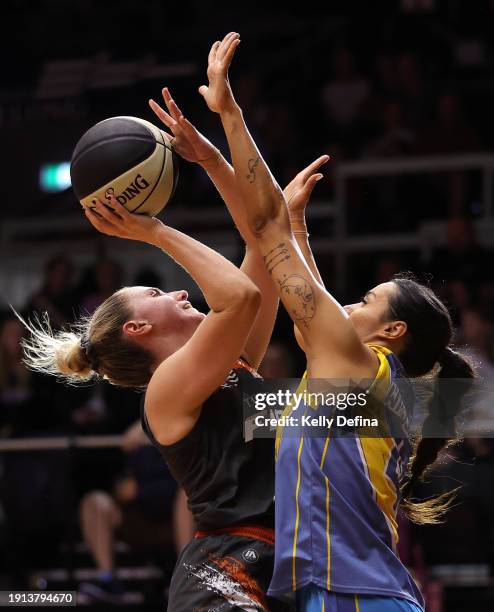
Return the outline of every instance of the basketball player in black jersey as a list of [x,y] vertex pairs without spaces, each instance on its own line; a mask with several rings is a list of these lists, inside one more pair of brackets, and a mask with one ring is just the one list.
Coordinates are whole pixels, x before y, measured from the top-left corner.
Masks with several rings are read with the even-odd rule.
[[[272,440],[244,441],[240,383],[255,373],[270,338],[278,303],[275,291],[247,225],[233,170],[214,147],[192,127],[165,90],[164,97],[169,114],[154,103],[150,104],[174,135],[174,149],[188,160],[202,164],[225,199],[248,248],[241,270],[210,249],[155,219],[131,214],[112,199],[112,210],[95,200],[95,210],[84,211],[94,227],[105,234],[146,242],[165,251],[187,270],[199,285],[211,310],[207,316],[193,308],[185,291],[165,293],[153,287],[127,287],[115,293],[98,308],[90,320],[81,323],[80,331],[54,335],[46,325],[31,326],[32,338],[26,343],[27,361],[34,369],[79,381],[99,375],[120,386],[147,388],[142,407],[143,428],[169,464],[171,471],[185,491],[199,531],[180,556],[170,585],[168,610],[179,612],[193,610],[280,610],[265,595],[272,574],[274,550],[273,526],[274,456]],[[293,201],[307,199],[319,175],[313,173],[327,159],[321,158],[304,171],[288,187],[285,194]],[[216,52],[228,62],[234,50],[228,35],[217,47]]]

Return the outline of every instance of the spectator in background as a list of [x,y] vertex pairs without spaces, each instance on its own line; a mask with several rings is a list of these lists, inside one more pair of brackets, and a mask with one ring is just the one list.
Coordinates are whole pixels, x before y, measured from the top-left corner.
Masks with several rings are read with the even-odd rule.
[[395,58],[392,54],[384,52],[379,52],[376,56],[374,68],[376,91],[377,96],[384,101],[390,99],[395,99],[398,93],[399,79]]
[[477,244],[473,223],[468,217],[454,217],[447,220],[446,237],[446,247],[436,250],[424,269],[432,275],[434,288],[457,309],[463,310],[469,307],[472,299],[476,297],[476,291],[483,280],[493,277],[488,255],[484,249]]
[[366,148],[366,157],[397,157],[407,155],[413,152],[416,140],[413,132],[407,124],[401,104],[396,100],[385,103],[382,113],[382,123],[380,133]]
[[28,577],[30,567],[53,561],[57,554],[57,546],[68,525],[73,500],[68,461],[63,451],[28,451],[23,447],[22,436],[34,437],[60,433],[64,426],[60,413],[61,397],[56,391],[62,390],[61,385],[52,385],[52,381],[45,381],[46,377],[29,372],[22,362],[23,357],[20,344],[25,330],[19,320],[10,314],[3,320],[0,330],[0,423],[1,437],[19,437],[20,450],[0,455],[0,489],[5,538],[3,560],[9,574],[9,584],[13,587],[22,589],[29,588]]
[[437,98],[435,118],[424,130],[419,141],[419,147],[421,154],[456,153],[475,150],[479,144],[476,134],[463,113],[460,97],[455,92],[444,92]]
[[351,155],[354,151],[361,139],[361,124],[364,117],[365,104],[369,99],[371,88],[369,80],[357,72],[354,57],[349,49],[341,48],[334,54],[333,63],[333,77],[322,90],[322,101],[323,111],[327,119],[329,131],[334,133],[334,137]]
[[401,102],[407,121],[414,127],[421,124],[425,118],[426,96],[426,90],[422,66],[420,60],[416,54],[411,51],[405,51],[399,55],[396,61],[395,66],[397,81],[396,95]]
[[471,358],[475,365],[478,375],[487,382],[494,383],[494,365],[491,360],[489,349],[494,337],[494,324],[479,309],[471,308],[462,312],[461,317],[461,326],[459,334],[458,342],[464,345],[461,352]]
[[97,261],[93,273],[95,284],[95,290],[85,297],[83,301],[83,308],[88,314],[92,314],[97,307],[106,299],[122,286],[123,278],[123,272],[120,264],[108,258],[104,258]]
[[349,49],[341,48],[334,54],[333,65],[334,76],[323,89],[322,97],[327,117],[330,123],[338,128],[344,130],[358,121],[364,104],[367,100],[370,93],[370,85],[368,79],[359,74],[356,70],[354,57]]
[[494,323],[479,309],[471,308],[461,312],[461,326],[459,332],[458,344],[461,344],[461,353],[468,357],[474,365],[479,378],[476,389],[465,408],[465,417],[471,424],[480,426],[478,431],[494,433],[494,422],[492,406],[492,401],[494,386],[494,364],[490,350],[494,339]]
[[13,435],[17,413],[24,410],[27,403],[31,401],[33,393],[31,385],[31,374],[24,365],[22,351],[20,343],[23,337],[24,329],[19,320],[12,315],[8,315],[1,324],[0,331],[0,430],[2,437]]
[[72,285],[74,274],[74,270],[72,262],[65,255],[58,255],[48,261],[46,265],[41,289],[32,296],[28,302],[27,310],[31,311],[35,311],[40,313],[47,312],[54,327],[61,327],[66,323],[72,321],[74,317],[75,297]]
[[98,579],[93,583],[82,583],[79,590],[93,600],[120,604],[124,595],[124,588],[116,576],[114,558],[114,540],[116,534],[131,546],[132,550],[152,555],[167,553],[174,545],[177,555],[193,535],[193,521],[183,491],[179,490],[169,472],[163,470],[163,461],[156,449],[148,445],[139,421],[128,429],[123,438],[123,448],[127,453],[126,470],[115,483],[113,494],[98,490],[88,492],[80,502],[81,531],[98,569]]
[[[444,92],[438,98],[436,108],[436,117],[430,124],[425,127],[417,146],[418,152],[426,155],[459,153],[473,151],[479,147],[479,141],[473,129],[463,114],[459,96],[451,92]],[[465,212],[468,178],[463,171],[447,172],[446,177],[439,175],[435,175],[433,183],[446,200],[450,215],[461,215]]]

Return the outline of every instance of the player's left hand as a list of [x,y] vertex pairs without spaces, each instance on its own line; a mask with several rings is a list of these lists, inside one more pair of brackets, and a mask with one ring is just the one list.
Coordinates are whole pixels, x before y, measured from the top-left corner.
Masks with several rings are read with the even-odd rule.
[[305,210],[311,194],[317,182],[323,178],[323,174],[316,171],[331,158],[327,155],[323,155],[317,159],[297,174],[293,180],[286,186],[283,192],[289,212],[290,219],[297,220],[304,220]]
[[153,99],[149,100],[149,104],[151,108],[157,116],[171,132],[170,136],[172,147],[177,154],[187,161],[197,163],[204,163],[213,158],[217,155],[217,150],[210,141],[197,130],[185,116],[171,96],[168,88],[163,88],[162,92],[163,98],[167,108],[168,113],[158,104]]
[[105,204],[98,199],[94,199],[91,206],[84,206],[84,213],[92,225],[101,233],[111,236],[140,241],[155,245],[159,243],[159,238],[160,228],[164,225],[161,221],[155,217],[151,217],[129,212],[112,196],[109,203]]
[[236,104],[230,85],[228,75],[228,70],[234,55],[236,49],[240,42],[240,37],[238,33],[231,32],[224,37],[221,42],[217,40],[212,46],[208,58],[208,64],[207,73],[209,85],[203,85],[199,88],[199,92],[204,98],[210,110],[217,113],[221,113],[234,108]]

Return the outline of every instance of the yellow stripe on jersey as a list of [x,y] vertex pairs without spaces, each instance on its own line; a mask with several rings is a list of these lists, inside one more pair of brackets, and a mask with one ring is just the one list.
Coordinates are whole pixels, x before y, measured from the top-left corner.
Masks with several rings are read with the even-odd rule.
[[392,353],[388,348],[378,345],[374,345],[370,344],[369,347],[375,352],[379,362],[379,368],[374,380],[369,388],[368,393],[373,395],[377,399],[383,401],[389,389],[391,382],[391,372],[389,363],[386,356]]
[[[276,433],[275,446],[275,459],[277,459],[279,454],[279,450],[281,442],[283,435],[284,428],[282,425],[278,425]],[[297,386],[296,394],[303,394],[307,389],[307,371],[305,371],[300,382],[298,388]],[[289,402],[283,411],[282,416],[287,417],[290,415],[293,409],[293,404]]]
[[[387,437],[380,438],[360,437],[359,440],[367,468],[368,477],[373,487],[375,500],[380,509],[384,514],[392,535],[394,548],[398,541],[398,532],[394,509],[397,499],[397,491],[386,471],[394,444],[394,439]],[[375,352],[380,362],[378,372],[369,390],[369,394],[378,399],[378,404],[384,405],[384,399],[391,383],[391,368],[386,356],[392,352],[384,347],[376,345],[369,345]]]
[[355,599],[355,612],[360,612],[360,609],[358,599],[358,595],[356,594],[354,595]]
[[[327,555],[327,576],[326,587],[329,591],[331,582],[330,577],[330,497],[329,482],[328,478],[324,476],[325,481],[326,493],[326,533]],[[320,465],[320,469],[322,470],[326,456],[329,443],[330,439],[330,434],[328,433],[322,455]]]
[[297,481],[295,494],[296,512],[292,558],[292,586],[294,591],[297,591],[296,570],[296,558],[298,534],[300,516],[299,503],[299,494],[301,479],[301,455],[303,447],[304,437],[302,436],[300,441],[297,459]]
[[327,574],[326,587],[329,592],[331,584],[330,575],[331,577],[330,570],[330,498],[329,481],[327,477],[324,477],[325,481],[326,491],[326,532],[327,554]]
[[386,473],[387,466],[391,455],[391,451],[394,445],[393,439],[388,438],[360,438],[360,442],[367,466],[368,476],[373,488],[374,497],[377,504],[385,516],[393,539],[393,548],[398,543],[398,531],[397,524],[394,513],[394,508],[397,501],[397,492],[390,478]]

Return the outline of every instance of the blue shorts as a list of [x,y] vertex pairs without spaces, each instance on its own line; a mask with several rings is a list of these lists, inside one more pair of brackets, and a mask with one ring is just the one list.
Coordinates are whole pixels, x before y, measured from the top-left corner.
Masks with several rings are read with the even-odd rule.
[[297,591],[297,612],[423,612],[419,606],[403,598],[338,593],[324,589],[312,584],[310,584]]

